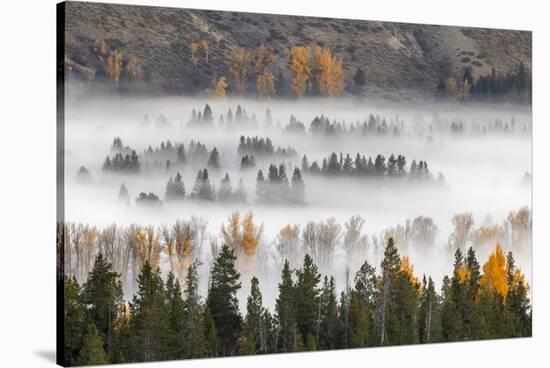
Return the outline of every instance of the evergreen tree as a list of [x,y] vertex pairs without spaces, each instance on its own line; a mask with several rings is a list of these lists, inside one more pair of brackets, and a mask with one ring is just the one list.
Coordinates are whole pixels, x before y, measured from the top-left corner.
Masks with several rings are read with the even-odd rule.
[[83,333],[86,327],[85,318],[86,320],[86,312],[84,304],[81,301],[81,289],[75,278],[64,278],[64,338],[65,342],[64,349],[64,361],[67,366],[76,365],[78,361],[78,353],[82,346]]
[[94,267],[88,277],[87,282],[83,285],[82,300],[83,304],[87,305],[88,313],[94,325],[98,330],[103,342],[105,349],[110,356],[112,352],[111,349],[112,341],[115,330],[115,324],[122,311],[123,305],[123,300],[122,285],[118,278],[121,276],[112,270],[112,265],[107,262],[101,252],[95,259]]
[[[198,358],[206,356],[208,351],[207,340],[205,334],[205,324],[204,307],[200,299],[198,292],[199,285],[198,266],[197,262],[193,262],[188,268],[185,281],[184,298],[184,315],[183,326],[182,347],[185,358]],[[213,331],[207,329],[208,333],[216,335],[214,324],[208,327],[214,329]]]
[[212,169],[219,169],[220,167],[220,156],[216,147],[214,147],[211,152],[209,156],[208,163],[208,167]]
[[240,275],[237,271],[235,266],[236,258],[234,251],[224,244],[219,255],[215,260],[211,273],[207,302],[207,309],[214,321],[217,333],[217,337],[219,342],[219,355],[224,356],[236,355],[237,351],[237,343],[241,330],[242,318],[238,309],[238,300],[236,294],[241,287],[239,280]]
[[107,355],[103,347],[103,342],[94,324],[89,322],[86,332],[83,337],[83,343],[82,348],[79,353],[78,358],[77,365],[97,365],[108,364],[108,360]]
[[319,303],[320,303],[318,335],[318,346],[321,350],[337,348],[338,338],[340,337],[338,313],[338,304],[336,299],[335,282],[334,277],[329,278],[325,276],[321,290]]
[[300,296],[295,299],[296,305],[296,319],[297,327],[301,335],[302,340],[309,350],[316,350],[316,336],[318,336],[319,322],[319,298],[320,290],[318,285],[320,281],[321,277],[316,266],[310,256],[306,255],[304,259],[303,267],[296,271],[297,280],[296,285],[296,296]]
[[295,168],[292,176],[291,183],[291,201],[296,204],[303,204],[305,201],[305,185],[302,178],[301,173],[299,168]]
[[188,332],[184,330],[185,307],[179,282],[171,271],[168,275],[166,283],[166,298],[168,317],[169,332],[167,346],[167,356],[171,359],[180,359],[184,357],[184,351],[182,347],[183,334]]
[[250,294],[247,299],[247,311],[243,328],[243,338],[241,342],[240,354],[248,354],[267,353],[267,328],[265,319],[267,311],[263,306],[261,292],[259,286],[259,280],[254,276],[251,281],[251,289]]
[[232,190],[231,181],[229,177],[228,173],[226,173],[225,177],[221,180],[220,185],[218,192],[218,200],[221,201],[230,201],[232,198]]
[[129,304],[132,317],[130,321],[129,330],[130,340],[130,357],[135,361],[153,361],[167,359],[169,351],[170,332],[169,321],[169,315],[166,300],[166,293],[159,269],[154,272],[148,260],[146,261],[138,277],[138,291]]
[[211,108],[208,104],[206,104],[202,115],[202,121],[205,123],[213,123],[214,120]]
[[358,347],[373,346],[377,344],[377,334],[375,322],[376,303],[378,280],[374,268],[369,263],[365,261],[356,274],[354,280],[354,286],[350,296],[350,310],[349,347]]
[[279,294],[276,300],[275,309],[275,317],[277,321],[278,329],[277,349],[281,352],[287,352],[294,351],[295,347],[296,318],[295,299],[295,287],[288,260],[285,260],[282,272],[282,277],[281,281],[278,285]]
[[165,200],[183,200],[185,197],[185,189],[183,180],[181,175],[178,171],[174,178],[170,177],[166,186]]

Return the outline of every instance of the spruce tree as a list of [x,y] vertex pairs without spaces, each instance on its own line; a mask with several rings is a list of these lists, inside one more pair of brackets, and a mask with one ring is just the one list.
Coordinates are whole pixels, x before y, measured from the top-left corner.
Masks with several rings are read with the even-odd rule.
[[262,296],[257,278],[253,277],[251,281],[251,289],[250,294],[247,299],[247,312],[244,320],[243,333],[243,340],[242,338],[240,353],[248,355],[250,354],[267,353],[267,331],[264,318],[267,312],[262,303]]
[[75,278],[64,278],[64,327],[64,361],[67,366],[76,365],[77,363],[78,353],[82,346],[83,333],[86,327],[86,311],[85,306],[81,301],[81,289]]
[[166,293],[163,281],[158,268],[155,272],[148,261],[146,261],[138,277],[138,291],[129,304],[132,317],[130,321],[129,332],[130,337],[131,355],[134,361],[151,361],[167,359],[169,351],[170,332],[169,327],[169,315],[166,300]]
[[82,301],[87,307],[89,316],[96,327],[103,341],[105,349],[110,356],[111,353],[111,346],[115,329],[115,324],[122,311],[123,305],[123,300],[122,285],[119,279],[120,275],[112,270],[112,265],[108,263],[101,253],[95,259],[94,267],[88,277],[87,281],[83,286]]
[[169,333],[167,345],[167,353],[170,359],[180,359],[184,357],[184,352],[182,348],[183,333],[188,331],[184,330],[184,317],[185,308],[180,284],[171,271],[168,275],[166,283],[166,298],[168,317]]
[[78,358],[77,365],[100,365],[109,363],[106,352],[103,347],[103,343],[102,339],[93,323],[88,323],[87,330],[83,337],[83,341],[82,348],[79,353]]
[[276,300],[275,309],[275,317],[277,321],[279,332],[278,330],[277,349],[281,352],[287,352],[294,351],[295,345],[296,319],[295,298],[296,292],[294,282],[292,278],[292,272],[288,260],[285,260],[282,271],[281,281],[278,285],[279,294]]
[[[198,291],[199,285],[198,266],[198,262],[193,262],[188,268],[185,280],[184,298],[184,315],[183,326],[182,347],[185,358],[199,358],[207,355],[207,341],[205,335],[204,306],[200,299]],[[211,327],[215,329],[216,326]]]
[[215,170],[220,168],[220,156],[218,151],[216,147],[214,147],[210,153],[207,165],[208,165],[208,167]]
[[338,313],[338,304],[336,298],[335,281],[333,276],[329,278],[325,275],[320,294],[320,298],[318,336],[318,348],[322,350],[326,349],[331,350],[337,348],[338,338],[340,337]]
[[319,323],[319,307],[320,309],[319,299],[320,289],[318,285],[320,281],[321,277],[316,266],[310,256],[306,255],[304,259],[303,267],[296,271],[297,280],[296,285],[296,319],[297,327],[301,335],[302,340],[308,349],[316,350],[316,337],[318,333]]
[[242,328],[242,318],[238,308],[238,300],[236,294],[241,287],[239,280],[240,275],[235,266],[236,258],[234,251],[224,244],[218,256],[214,262],[210,277],[210,283],[206,305],[208,310],[214,321],[217,333],[217,337],[219,342],[219,355],[224,356],[236,355],[238,346],[237,342]]

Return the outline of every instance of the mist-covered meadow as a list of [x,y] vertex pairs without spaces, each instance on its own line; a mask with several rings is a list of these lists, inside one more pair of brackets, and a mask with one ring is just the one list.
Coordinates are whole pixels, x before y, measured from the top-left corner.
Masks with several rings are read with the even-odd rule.
[[[257,245],[243,253],[239,265],[244,281],[255,275],[261,280],[266,305],[273,306],[282,264],[285,258],[298,267],[306,253],[316,253],[321,272],[334,275],[340,291],[365,258],[375,266],[379,266],[387,239],[393,237],[401,254],[408,256],[417,275],[430,274],[437,282],[452,271],[452,256],[457,247],[464,250],[473,245],[480,260],[485,260],[499,242],[505,250],[513,250],[519,266],[530,279],[531,137],[531,115],[529,106],[493,104],[398,103],[352,99],[302,99],[298,101],[264,101],[241,99],[212,100],[173,97],[169,98],[117,98],[69,101],[66,107],[65,136],[65,215],[67,223],[94,228],[89,247],[104,247],[102,233],[116,225],[114,242],[127,243],[131,226],[155,229],[149,245],[158,251],[158,265],[164,273],[178,269],[168,251],[170,229],[180,220],[195,226],[191,249],[180,257],[187,265],[194,260],[200,261],[201,289],[206,290],[210,264],[218,248],[229,241],[221,229],[231,227],[230,217],[237,211],[241,220],[250,213]],[[285,172],[281,183],[267,183],[271,164],[275,165],[275,176],[283,164]],[[124,281],[126,296],[134,292],[135,276],[128,272]],[[259,169],[265,177],[265,187],[282,186],[262,195],[258,182]],[[208,192],[203,192],[196,173],[208,170]],[[138,168],[124,168],[124,158],[134,150]],[[88,264],[75,274],[83,279],[94,263],[92,258]],[[239,294],[242,307],[250,284],[245,281]],[[168,190],[167,183],[175,179],[178,172],[181,176],[175,191]],[[306,240],[307,229],[313,230],[315,240],[312,245]],[[318,239],[323,230],[332,238],[324,242]],[[296,167],[302,184],[293,186]],[[123,160],[114,169],[117,152]],[[376,159],[379,154],[385,158],[382,167]],[[180,278],[185,276],[185,265],[180,265]],[[211,160],[214,147],[220,156]],[[333,151],[338,159],[330,164]],[[264,146],[268,137],[271,148]],[[141,192],[147,196],[138,201]]]

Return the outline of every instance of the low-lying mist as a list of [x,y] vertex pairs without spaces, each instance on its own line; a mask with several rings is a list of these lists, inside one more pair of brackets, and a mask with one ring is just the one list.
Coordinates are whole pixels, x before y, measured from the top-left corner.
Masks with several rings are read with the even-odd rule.
[[[202,288],[206,287],[213,246],[224,241],[221,229],[236,210],[243,216],[253,210],[255,224],[262,227],[257,262],[241,269],[243,285],[240,295],[243,304],[253,272],[260,278],[266,304],[273,307],[284,252],[278,247],[281,229],[287,225],[298,225],[300,235],[308,222],[323,223],[332,218],[341,227],[336,243],[330,254],[330,268],[321,271],[335,275],[339,290],[346,285],[346,269],[353,275],[364,258],[378,268],[383,253],[384,239],[389,234],[395,235],[401,253],[409,257],[417,275],[429,274],[438,282],[451,271],[457,225],[452,221],[456,214],[471,213],[473,222],[462,248],[474,245],[480,262],[484,262],[499,240],[506,250],[514,250],[517,261],[529,281],[531,276],[531,246],[529,236],[516,245],[509,215],[523,207],[531,208],[531,112],[525,106],[464,104],[444,105],[427,102],[410,105],[382,102],[371,103],[349,99],[330,100],[316,99],[294,101],[222,100],[206,100],[174,97],[150,99],[102,99],[72,101],[66,106],[65,135],[65,222],[86,224],[102,230],[115,223],[122,228],[132,224],[153,226],[159,234],[159,245],[163,246],[161,226],[171,226],[178,220],[195,218],[204,220],[204,240],[194,255],[201,260]],[[410,172],[412,161],[428,163],[429,179],[413,181],[403,172],[403,178],[374,178],[357,175],[325,175],[303,169],[302,159],[305,154],[309,164],[316,162],[319,166],[332,152],[355,159],[357,154],[366,158],[383,155],[387,162],[391,155],[406,157],[405,171]],[[299,168],[305,185],[303,203],[264,203],[257,199],[257,176],[260,169],[267,178],[270,164],[285,166],[289,182],[295,168]],[[188,156],[186,162],[147,159],[145,153],[150,145],[155,150],[168,140],[173,144],[182,142],[186,151],[194,141],[204,144],[209,155],[214,147],[219,151],[219,168],[208,166],[206,160],[193,162]],[[198,171],[208,167],[209,180],[217,194],[227,173],[234,191],[241,179],[246,193],[246,201],[228,201],[189,199],[194,188]],[[243,169],[241,165],[242,153],[237,150],[241,136],[269,138],[275,148],[292,148],[297,152],[287,155],[255,155],[255,167]],[[103,169],[106,156],[112,156],[112,146],[115,136],[137,154],[140,162],[139,172],[110,172]],[[430,218],[437,227],[429,244],[398,236],[419,217]],[[354,215],[364,219],[360,234],[366,238],[360,254],[346,254],[346,224]],[[185,199],[177,201],[165,200],[167,181],[181,173],[186,195]],[[204,111],[205,103],[211,107],[213,120],[209,127],[189,123],[194,108],[196,113]],[[327,133],[313,133],[309,124],[321,115],[337,128]],[[476,231],[498,225],[503,230],[487,244],[476,238]],[[163,202],[161,206],[140,206],[135,200],[141,192],[155,194]],[[235,116],[238,105],[245,111],[241,123],[228,121],[228,109]],[[292,256],[302,257],[306,249],[299,234]],[[169,256],[162,254],[159,265],[164,272],[170,270]],[[291,120],[302,123],[305,129],[297,132],[287,126]],[[130,195],[121,200],[118,193],[123,182]],[[76,174],[84,166],[89,174],[84,180]],[[362,130],[356,128],[370,121],[377,126]],[[301,259],[292,259],[294,267],[300,267]]]

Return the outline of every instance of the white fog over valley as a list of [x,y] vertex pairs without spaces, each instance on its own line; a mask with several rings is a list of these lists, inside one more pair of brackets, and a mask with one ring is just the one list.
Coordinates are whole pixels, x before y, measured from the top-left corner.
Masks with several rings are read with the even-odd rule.
[[[194,239],[192,257],[200,261],[201,294],[205,295],[212,254],[224,241],[221,229],[236,210],[242,217],[251,211],[261,239],[253,257],[238,263],[243,287],[238,293],[242,309],[250,288],[250,278],[255,275],[259,278],[266,306],[273,308],[284,258],[290,257],[291,266],[299,268],[305,253],[303,234],[309,221],[333,229],[327,257],[320,265],[321,273],[334,275],[340,292],[365,259],[378,269],[383,256],[385,240],[392,235],[401,254],[409,257],[417,276],[431,275],[440,289],[443,276],[452,272],[454,252],[457,246],[464,250],[473,245],[482,265],[499,241],[505,251],[512,250],[527,280],[531,281],[531,243],[530,222],[525,230],[513,219],[531,208],[531,106],[499,104],[448,104],[376,101],[353,99],[303,99],[296,101],[265,101],[241,99],[214,100],[179,97],[149,98],[112,98],[107,99],[68,100],[65,109],[65,222],[96,227],[100,232],[116,223],[122,243],[126,227],[152,225],[157,233],[159,250],[168,247],[161,231],[180,220],[203,224],[200,240]],[[354,173],[330,175],[308,169],[314,161],[322,168],[322,161],[335,152],[341,165],[348,153],[353,160],[384,155],[386,164],[391,156],[403,155],[406,160],[403,174],[395,178],[375,178]],[[289,183],[295,168],[299,168],[305,186],[303,203],[261,201],[257,196],[257,178],[260,168],[267,179],[270,164],[284,165]],[[118,137],[122,143],[122,154],[135,150],[140,166],[137,172],[104,170],[105,158],[114,156],[113,141]],[[270,139],[276,152],[269,154],[238,150],[241,136]],[[234,192],[242,179],[247,199],[227,201],[217,200],[220,183],[227,173]],[[191,198],[198,171],[208,168],[208,177],[214,192],[212,200]],[[185,200],[166,199],[167,182],[179,172],[183,178]],[[170,141],[171,145],[183,144],[186,160],[177,161],[176,147],[168,165],[166,155],[154,153]],[[155,193],[163,205],[140,205],[135,199],[142,193]],[[427,163],[424,178],[416,180],[409,175],[413,161]],[[206,124],[192,117],[194,111],[203,113],[206,103],[212,109],[213,122]],[[164,276],[174,267],[166,252],[161,252],[159,264]],[[188,149],[199,141],[209,154],[194,159]],[[208,156],[215,147],[219,153],[219,168],[207,166]],[[454,216],[471,213],[473,221],[463,229]],[[244,168],[240,165],[245,153],[254,157],[254,167]],[[281,236],[281,230],[287,225],[298,225],[289,237]],[[365,221],[350,231],[350,220],[359,216]],[[311,122],[320,117],[322,129],[313,131]],[[132,282],[125,284],[125,295],[128,299],[133,291]],[[121,199],[119,193],[123,182],[129,193]],[[239,106],[244,110],[240,120],[234,117]],[[90,175],[78,174],[83,166]],[[304,154],[308,164],[304,170]]]

